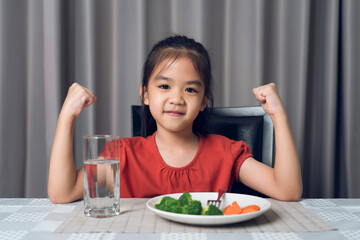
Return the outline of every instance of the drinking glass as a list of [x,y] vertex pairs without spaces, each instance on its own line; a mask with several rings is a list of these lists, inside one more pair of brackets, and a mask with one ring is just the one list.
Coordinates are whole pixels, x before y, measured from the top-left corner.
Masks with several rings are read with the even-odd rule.
[[120,215],[120,139],[118,135],[91,135],[83,137],[84,175],[84,213],[86,216],[97,217],[106,217]]

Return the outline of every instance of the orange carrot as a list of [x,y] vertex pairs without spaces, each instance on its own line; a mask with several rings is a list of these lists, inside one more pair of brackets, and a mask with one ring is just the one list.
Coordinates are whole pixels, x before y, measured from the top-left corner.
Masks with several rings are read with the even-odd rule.
[[226,208],[225,206],[224,212],[223,210],[224,215],[228,215],[241,214],[242,210],[236,201],[235,201],[230,205],[229,204]]
[[236,201],[235,200],[232,204],[233,209],[237,212],[241,213],[242,210]]
[[247,206],[242,209],[242,213],[246,213],[255,212],[260,210],[260,207],[256,205],[250,205],[248,206]]

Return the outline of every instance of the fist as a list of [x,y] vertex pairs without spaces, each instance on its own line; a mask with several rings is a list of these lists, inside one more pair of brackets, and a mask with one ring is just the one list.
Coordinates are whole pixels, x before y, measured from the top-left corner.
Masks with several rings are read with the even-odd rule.
[[285,113],[285,111],[281,100],[276,89],[276,85],[274,83],[270,83],[270,84],[265,85],[255,88],[252,90],[256,98],[261,104],[261,105],[265,111],[270,117],[274,117],[276,115]]
[[96,97],[94,93],[90,90],[84,87],[77,83],[73,83],[70,87],[62,108],[62,114],[65,114],[66,116],[75,117],[79,116],[84,107],[88,107],[96,101]]

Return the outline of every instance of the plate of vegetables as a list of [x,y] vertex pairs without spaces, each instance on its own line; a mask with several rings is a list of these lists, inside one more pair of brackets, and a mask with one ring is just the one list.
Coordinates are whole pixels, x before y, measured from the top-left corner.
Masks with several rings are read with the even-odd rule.
[[146,203],[148,209],[163,218],[177,222],[196,225],[220,225],[236,223],[252,219],[261,215],[271,208],[271,203],[267,199],[255,196],[242,194],[230,193],[225,193],[221,199],[222,202],[219,208],[212,205],[207,205],[207,200],[217,198],[217,192],[186,192],[184,193],[179,193],[163,195],[149,199]]

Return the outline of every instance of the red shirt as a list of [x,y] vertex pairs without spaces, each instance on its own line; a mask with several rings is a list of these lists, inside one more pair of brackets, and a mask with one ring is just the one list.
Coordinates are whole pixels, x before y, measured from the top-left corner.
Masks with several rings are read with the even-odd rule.
[[[242,164],[247,158],[251,157],[251,150],[245,142],[231,140],[223,136],[212,134],[205,136],[200,136],[199,146],[196,154],[193,160],[185,166],[180,168],[175,168],[168,165],[164,162],[157,148],[155,141],[155,134],[146,138],[141,137],[123,138],[116,141],[120,141],[120,196],[124,198],[147,198],[170,193],[195,192],[217,192],[220,188],[230,190],[233,183],[239,179],[239,171]],[[101,156],[107,157],[106,146]]]

